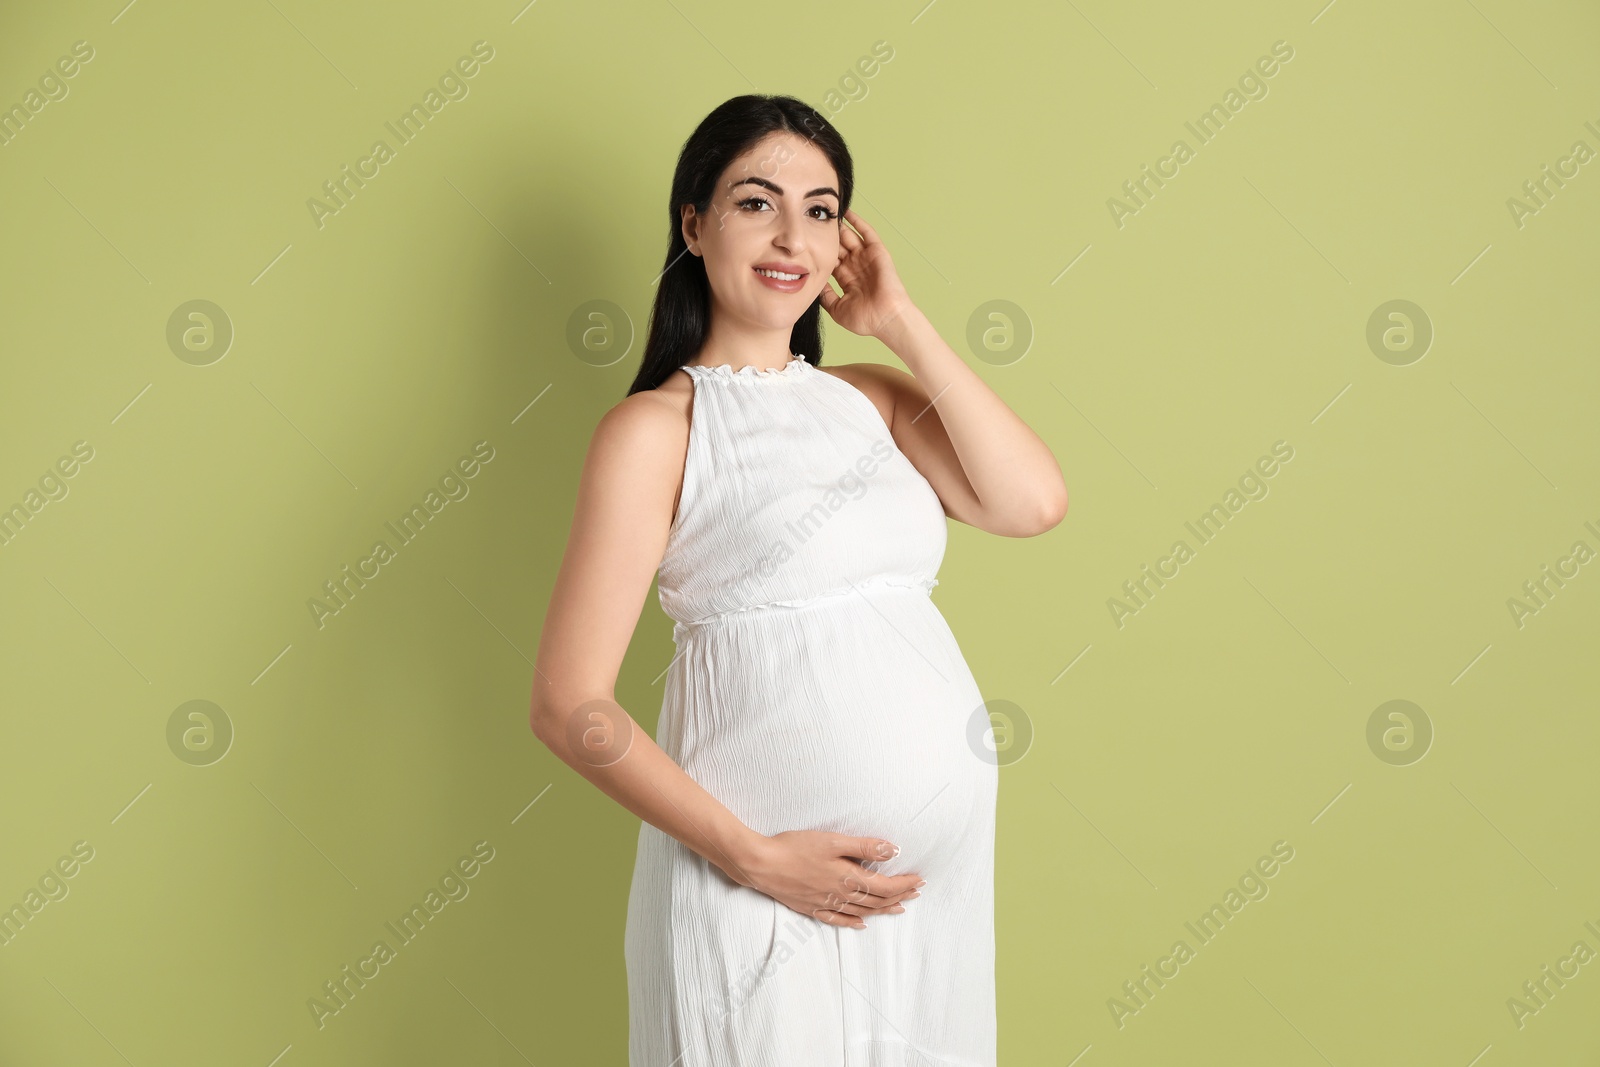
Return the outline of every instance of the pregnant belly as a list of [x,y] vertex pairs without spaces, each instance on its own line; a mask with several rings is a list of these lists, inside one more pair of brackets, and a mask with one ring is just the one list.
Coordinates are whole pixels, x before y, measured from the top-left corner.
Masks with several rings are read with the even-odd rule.
[[992,835],[998,767],[972,727],[983,701],[945,621],[925,593],[915,591],[875,595],[871,604],[842,599],[815,610],[746,612],[689,636],[671,673],[658,739],[685,771],[750,827],[765,835],[801,828],[883,838],[901,846],[901,855],[875,867],[888,873],[915,871],[931,878],[970,849],[971,838]]

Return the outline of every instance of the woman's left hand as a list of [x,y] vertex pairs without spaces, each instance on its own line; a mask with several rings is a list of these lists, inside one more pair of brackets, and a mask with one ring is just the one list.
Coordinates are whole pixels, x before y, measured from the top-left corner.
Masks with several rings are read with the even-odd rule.
[[885,329],[913,304],[898,276],[887,248],[874,230],[853,209],[845,213],[846,226],[840,226],[841,258],[832,275],[843,291],[836,294],[826,282],[820,295],[822,306],[835,322],[857,335],[880,337]]

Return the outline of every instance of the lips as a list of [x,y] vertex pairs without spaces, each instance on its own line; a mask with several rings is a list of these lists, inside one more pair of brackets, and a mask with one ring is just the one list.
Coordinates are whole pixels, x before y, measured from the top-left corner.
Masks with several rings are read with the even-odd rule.
[[[762,263],[751,268],[761,283],[772,289],[786,293],[799,292],[804,286],[808,273],[796,265],[779,263]],[[791,279],[778,278],[762,273],[763,270],[771,270],[798,276]]]

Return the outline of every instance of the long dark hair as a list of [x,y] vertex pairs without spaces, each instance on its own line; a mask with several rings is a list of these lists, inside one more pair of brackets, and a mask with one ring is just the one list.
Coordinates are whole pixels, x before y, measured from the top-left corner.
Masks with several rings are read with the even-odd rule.
[[[773,132],[787,131],[807,139],[828,157],[838,175],[841,219],[850,206],[853,189],[853,161],[842,137],[826,118],[809,105],[791,96],[747,94],[729,99],[707,115],[681,147],[669,200],[669,239],[664,268],[657,286],[641,365],[627,395],[657,386],[701,351],[710,325],[710,287],[703,258],[689,254],[682,230],[682,205],[692,203],[699,217],[708,216],[717,181],[731,161]],[[820,361],[822,347],[820,294],[793,326],[789,348],[814,364]]]

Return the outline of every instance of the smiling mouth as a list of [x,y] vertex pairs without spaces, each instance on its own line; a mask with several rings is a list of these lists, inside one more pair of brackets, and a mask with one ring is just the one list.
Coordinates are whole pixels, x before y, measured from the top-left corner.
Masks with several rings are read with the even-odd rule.
[[789,273],[761,268],[752,268],[759,274],[766,277],[784,281],[797,281],[805,277],[805,273]]

